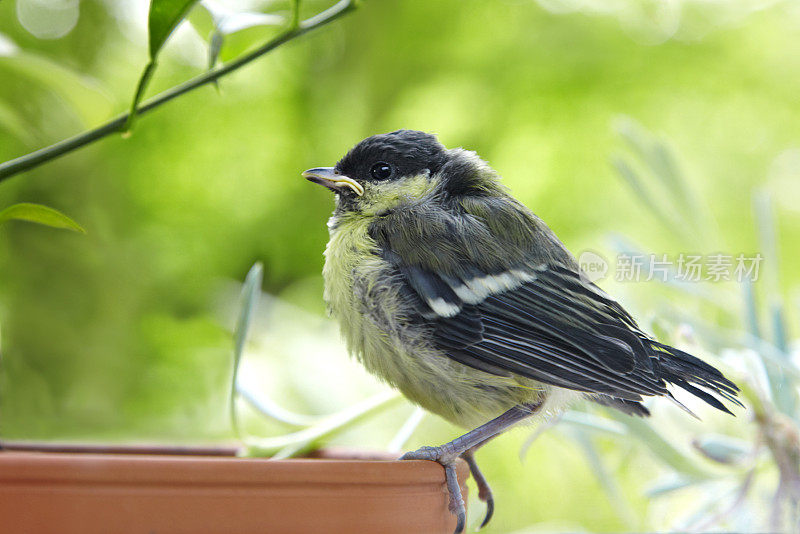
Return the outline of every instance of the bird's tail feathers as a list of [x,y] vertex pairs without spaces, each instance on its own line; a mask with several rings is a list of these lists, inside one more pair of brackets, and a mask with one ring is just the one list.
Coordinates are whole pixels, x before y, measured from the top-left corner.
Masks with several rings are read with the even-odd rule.
[[715,408],[732,415],[732,413],[716,396],[720,397],[743,408],[743,404],[736,398],[739,388],[722,374],[719,370],[688,353],[667,345],[653,341],[649,341],[658,356],[660,375],[662,379],[694,395]]

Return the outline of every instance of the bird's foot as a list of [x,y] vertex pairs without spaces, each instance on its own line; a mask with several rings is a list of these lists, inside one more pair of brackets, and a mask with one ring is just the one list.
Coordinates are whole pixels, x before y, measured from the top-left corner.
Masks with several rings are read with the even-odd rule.
[[462,453],[461,457],[468,463],[472,477],[476,484],[478,489],[478,496],[481,501],[485,502],[487,507],[485,516],[479,528],[480,530],[487,525],[493,516],[494,510],[494,500],[492,491],[485,477],[479,468],[475,459],[473,450],[469,450]]
[[399,460],[423,460],[434,461],[440,464],[444,467],[449,497],[449,510],[457,517],[457,523],[454,534],[460,534],[464,532],[466,521],[466,510],[465,505],[458,482],[456,468],[456,461],[458,456],[451,453],[446,453],[442,447],[432,447],[426,446],[414,451],[409,452],[403,455]]
[[423,447],[415,451],[407,453],[399,459],[404,460],[426,460],[439,462],[445,469],[446,480],[450,498],[450,509],[457,518],[456,534],[463,532],[466,520],[465,506],[457,479],[455,465],[458,458],[462,457],[469,463],[471,472],[475,478],[478,485],[480,498],[487,503],[487,514],[481,526],[486,525],[493,513],[494,505],[492,494],[487,482],[478,468],[473,456],[474,451],[491,439],[509,427],[530,416],[541,407],[541,403],[533,403],[513,407],[494,419],[439,447]]

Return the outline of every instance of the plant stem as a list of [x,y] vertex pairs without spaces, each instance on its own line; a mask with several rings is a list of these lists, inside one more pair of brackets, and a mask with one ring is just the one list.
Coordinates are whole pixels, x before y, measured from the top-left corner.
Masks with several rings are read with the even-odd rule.
[[[183,94],[221,78],[280,46],[311,31],[337,19],[356,8],[356,0],[341,0],[329,8],[301,22],[254,51],[165,91],[145,102],[137,108],[137,115],[142,115]],[[58,157],[112,134],[123,130],[131,113],[125,113],[100,126],[36,151],[0,164],[0,182],[22,172],[29,170]]]

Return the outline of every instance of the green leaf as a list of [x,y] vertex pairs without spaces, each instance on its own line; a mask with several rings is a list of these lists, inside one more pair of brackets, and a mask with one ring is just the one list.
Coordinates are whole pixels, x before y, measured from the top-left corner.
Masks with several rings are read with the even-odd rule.
[[633,152],[642,160],[646,160],[651,151],[651,145],[643,131],[643,126],[629,116],[622,115],[614,119],[612,123],[612,127],[621,138],[626,142]]
[[0,225],[10,220],[20,220],[32,222],[55,228],[67,229],[81,233],[86,233],[84,229],[76,222],[62,213],[52,208],[38,204],[26,203],[20,203],[8,207],[0,212]]
[[310,416],[293,412],[284,408],[269,398],[259,393],[254,392],[240,383],[236,384],[236,393],[251,406],[255,410],[262,415],[289,425],[300,427],[310,426],[318,421],[321,418],[317,416]]
[[[773,332],[773,344],[780,352],[785,360],[790,361],[790,356],[786,331],[782,297],[780,293],[780,282],[778,236],[776,218],[770,194],[765,190],[755,192],[753,199],[760,247],[763,254],[763,274]],[[770,364],[767,368],[773,398],[779,408],[784,414],[795,415],[798,401],[796,390],[792,386],[787,376]]]
[[[222,4],[211,3],[205,4],[201,3],[186,18],[195,30],[204,40],[208,38],[208,69],[212,70],[221,57],[225,60],[236,57],[257,43],[262,42],[268,32],[264,29],[283,25],[287,21],[283,16],[252,11],[237,11],[229,8]],[[225,56],[220,56],[224,46]]]
[[297,455],[310,450],[351,428],[365,420],[399,404],[403,399],[398,392],[387,391],[375,395],[356,404],[321,419],[315,425],[284,436],[257,439],[253,438],[246,441],[246,447],[242,454],[246,456],[271,456],[277,459]]
[[561,420],[564,414],[563,413],[549,418],[537,425],[534,431],[530,434],[521,447],[519,453],[520,461],[524,461],[525,457],[532,446],[538,439],[543,434],[548,430],[556,426]]
[[685,207],[690,200],[690,196],[682,174],[679,169],[675,157],[663,141],[659,140],[639,123],[630,117],[623,116],[618,118],[614,121],[614,126],[617,132],[641,161],[645,163],[655,178],[659,179],[664,187],[664,192],[672,196],[677,207]]
[[209,44],[208,53],[208,69],[210,70],[214,68],[219,58],[220,51],[224,41],[224,35],[220,31],[216,30],[212,34]]
[[630,117],[623,116],[614,120],[613,127],[628,146],[633,155],[643,166],[641,176],[637,176],[631,165],[615,161],[614,164],[620,175],[633,189],[662,223],[666,224],[670,231],[683,238],[697,239],[702,233],[698,234],[698,228],[704,228],[705,212],[692,191],[675,155],[668,145]]
[[693,440],[692,445],[707,458],[718,463],[729,465],[741,464],[748,457],[753,447],[746,441],[728,436],[716,434],[710,434]]
[[421,407],[415,407],[410,415],[390,442],[387,448],[388,450],[393,452],[402,450],[405,444],[413,434],[416,429],[425,417],[426,413]]
[[627,428],[630,434],[638,439],[649,448],[651,452],[665,464],[669,466],[677,472],[689,478],[697,478],[706,479],[711,477],[709,473],[676,447],[664,436],[644,419],[628,416],[614,410],[608,410],[609,415]]
[[148,18],[149,42],[149,51],[151,61],[155,60],[157,55],[173,31],[188,13],[197,0],[151,0],[150,8]]
[[658,201],[644,184],[643,180],[630,164],[621,157],[617,156],[612,158],[611,162],[619,175],[628,185],[644,205],[645,208],[656,216],[658,220],[663,222],[673,231],[680,226],[680,222],[672,212],[664,209],[662,203]]
[[760,338],[762,337],[759,319],[758,307],[755,298],[755,294],[752,280],[748,277],[745,277],[742,282],[743,294],[744,292],[743,298],[745,306],[746,323],[749,333],[756,338]]
[[[203,5],[204,10],[210,15],[213,21],[213,29],[209,46],[209,68],[213,67],[220,58],[223,62],[237,57],[273,33],[275,27],[283,26],[287,22],[286,18],[279,15],[249,11],[235,11],[220,4]],[[199,20],[195,28],[202,27],[202,20]]]
[[586,412],[580,411],[570,410],[563,413],[561,420],[562,422],[582,429],[617,435],[626,435],[626,429],[623,425],[613,420]]
[[576,429],[575,431],[571,432],[573,439],[579,446],[582,450],[590,467],[604,491],[608,499],[618,516],[626,525],[628,530],[635,530],[636,518],[630,504],[625,497],[621,488],[618,482],[606,466],[594,443],[586,433]]
[[129,115],[123,130],[127,134],[132,128],[136,118],[138,106],[144,95],[157,66],[156,58],[169,37],[178,25],[186,16],[197,0],[151,0],[148,18],[149,46],[150,59],[139,80],[130,109]]
[[224,34],[224,39],[220,46],[219,58],[222,63],[228,62],[253,49],[261,43],[275,36],[280,31],[276,25],[260,25],[245,28],[229,34]]
[[706,480],[694,478],[686,477],[676,473],[670,473],[664,478],[657,481],[645,490],[645,495],[651,498],[664,496],[676,491],[695,485],[706,482]]
[[129,113],[129,115],[123,130],[123,135],[127,135],[133,127],[137,114],[137,110],[139,103],[142,99],[156,68],[157,64],[155,60],[151,60],[145,68],[138,83]]
[[235,406],[235,402],[237,387],[238,372],[252,317],[255,311],[262,284],[263,274],[263,265],[257,261],[248,273],[242,288],[242,302],[239,317],[234,332],[233,368],[229,398],[229,412],[232,425],[237,434],[240,434]]
[[215,29],[216,25],[212,14],[208,7],[204,4],[200,3],[193,9],[189,13],[185,18],[203,40],[207,39]]

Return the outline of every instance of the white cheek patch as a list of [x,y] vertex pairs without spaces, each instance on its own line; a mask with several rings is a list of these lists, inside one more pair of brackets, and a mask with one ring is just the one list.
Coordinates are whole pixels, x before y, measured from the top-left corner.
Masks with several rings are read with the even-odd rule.
[[531,273],[517,269],[513,269],[496,275],[487,275],[463,281],[463,285],[451,285],[451,288],[462,301],[468,304],[477,304],[486,299],[489,295],[496,294],[515,289],[528,282],[536,280],[536,276]]

